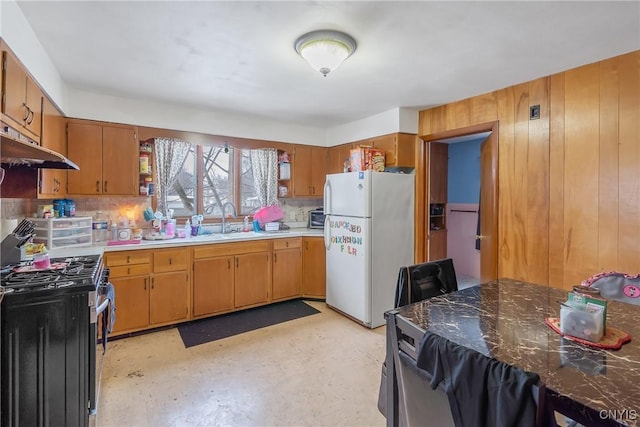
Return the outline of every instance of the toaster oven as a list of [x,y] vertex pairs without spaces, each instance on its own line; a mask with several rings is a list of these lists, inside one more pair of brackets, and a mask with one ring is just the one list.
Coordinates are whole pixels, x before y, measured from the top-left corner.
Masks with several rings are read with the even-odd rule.
[[317,208],[309,211],[308,220],[308,228],[313,229],[323,229],[324,227],[325,217],[324,213],[323,208]]

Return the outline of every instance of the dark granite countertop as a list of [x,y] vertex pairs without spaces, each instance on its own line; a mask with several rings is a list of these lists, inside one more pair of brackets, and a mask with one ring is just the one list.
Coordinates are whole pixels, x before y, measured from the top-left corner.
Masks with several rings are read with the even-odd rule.
[[604,350],[592,348],[564,339],[545,324],[545,317],[559,317],[559,301],[566,301],[567,291],[508,279],[501,279],[474,287],[399,308],[398,313],[423,331],[432,333],[501,361],[538,374],[549,389],[595,411],[601,417],[612,418],[631,426],[640,426],[640,307],[610,300],[608,307],[607,326],[613,326],[630,334],[633,339],[619,350]]

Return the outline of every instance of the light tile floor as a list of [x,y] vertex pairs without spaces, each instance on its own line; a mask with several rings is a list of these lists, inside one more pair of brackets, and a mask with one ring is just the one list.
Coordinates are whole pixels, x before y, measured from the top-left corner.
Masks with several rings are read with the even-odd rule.
[[377,405],[381,368],[385,352],[385,328],[368,329],[327,308],[323,302],[309,301],[322,313],[186,349],[176,328],[123,339],[110,341],[104,364],[99,400],[97,423],[98,427],[123,426],[157,427],[171,426],[384,426],[385,418],[378,412]]

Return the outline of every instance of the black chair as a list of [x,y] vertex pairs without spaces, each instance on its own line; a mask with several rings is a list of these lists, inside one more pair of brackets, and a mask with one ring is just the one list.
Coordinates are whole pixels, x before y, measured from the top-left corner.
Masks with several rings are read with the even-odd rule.
[[458,288],[454,265],[451,258],[443,259],[410,266],[402,267],[399,272],[395,297],[395,308],[447,293],[457,291]]
[[[458,290],[456,275],[452,259],[448,258],[410,266],[401,267],[398,276],[395,298],[395,308]],[[445,407],[444,413],[440,411],[432,411],[431,416],[432,425],[443,426],[452,425],[445,394],[439,391],[430,393],[432,401],[430,405],[424,405],[418,410],[414,408],[402,408],[402,419],[411,418],[417,413],[419,417],[435,408]],[[414,372],[412,374],[400,375],[400,390],[409,389],[419,389],[425,391],[431,391],[428,385],[428,379],[415,368],[415,361],[411,363],[408,359],[403,359],[401,364],[399,359],[396,364],[398,371]],[[378,407],[381,413],[386,416],[387,393],[386,388],[386,380],[387,362],[386,359],[382,366],[381,385],[378,400]],[[401,378],[407,378],[407,384]],[[407,420],[408,424],[412,424],[411,420]]]

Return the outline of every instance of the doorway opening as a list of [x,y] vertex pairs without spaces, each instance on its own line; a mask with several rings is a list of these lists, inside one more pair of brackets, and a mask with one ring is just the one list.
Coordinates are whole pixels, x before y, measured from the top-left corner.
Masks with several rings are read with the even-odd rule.
[[[451,258],[454,263],[460,289],[480,283],[480,218],[479,214],[481,170],[480,156],[482,144],[492,132],[483,132],[463,136],[441,139],[429,142],[430,158],[430,177],[429,181],[430,205],[429,212],[431,216],[429,223],[429,260]],[[435,162],[447,162],[436,166]],[[435,189],[436,185],[443,188]],[[435,174],[443,175],[438,178]]]
[[430,261],[445,258],[453,259],[460,288],[497,279],[497,122],[494,122],[420,137],[424,142],[425,161],[424,230],[424,258]]

